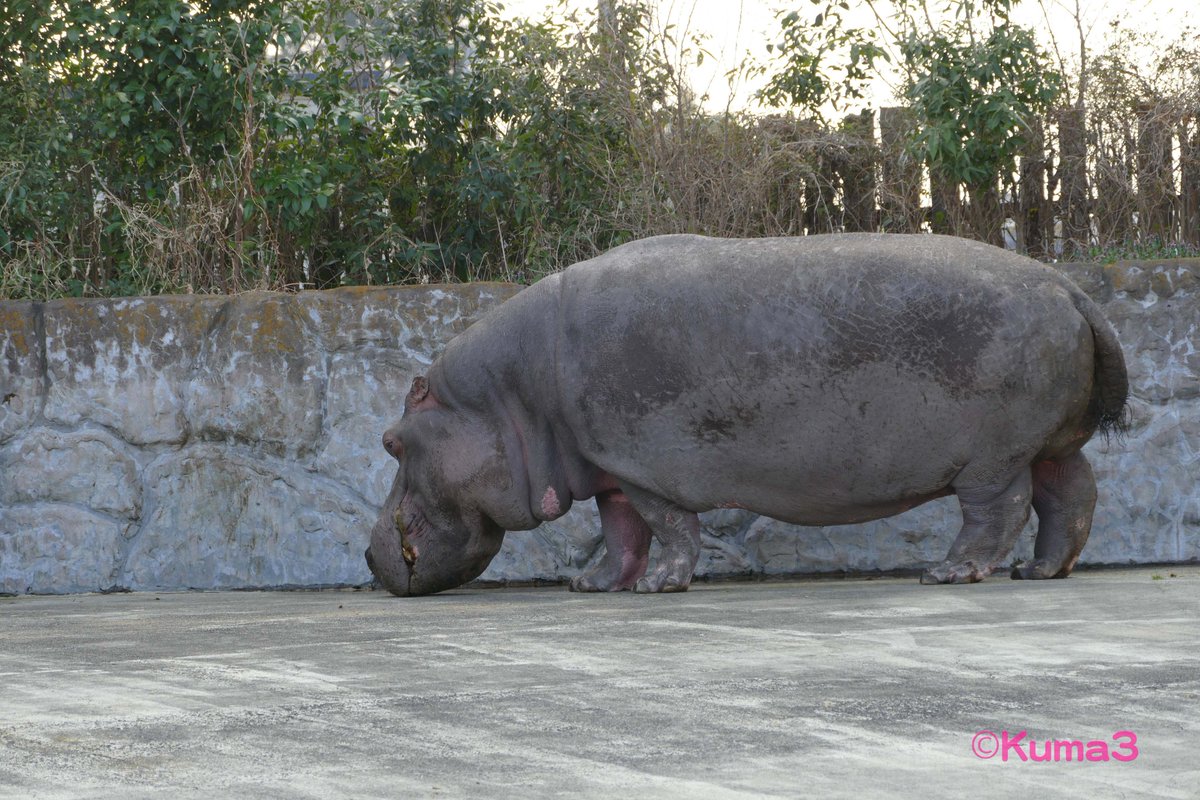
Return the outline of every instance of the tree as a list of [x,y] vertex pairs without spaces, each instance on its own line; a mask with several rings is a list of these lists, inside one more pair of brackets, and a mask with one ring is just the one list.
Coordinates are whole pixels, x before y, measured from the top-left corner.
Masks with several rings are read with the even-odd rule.
[[900,44],[908,75],[904,92],[922,125],[912,145],[929,166],[935,179],[965,186],[969,194],[968,223],[976,238],[1001,244],[1000,185],[1013,186],[1017,158],[1025,148],[1034,125],[1051,107],[1063,88],[1062,76],[1051,68],[1048,56],[1038,45],[1033,31],[1010,24],[1009,13],[1014,0],[961,0],[960,13],[953,21],[920,33],[914,29]]
[[[1010,23],[1010,11],[1016,0],[949,0],[938,23],[925,0],[862,0],[857,10],[869,9],[878,23],[878,29],[852,26],[845,21],[852,9],[849,0],[813,0],[822,10],[810,21],[796,9],[781,17],[783,38],[776,48],[778,69],[759,97],[771,105],[794,105],[816,114],[854,102],[863,103],[869,80],[883,78],[884,65],[895,63],[902,71],[903,94],[915,113],[917,125],[909,147],[930,169],[935,183],[965,187],[971,199],[966,222],[978,237],[998,242],[1000,235],[999,201],[1002,182],[1011,183],[1017,158],[1034,123],[1048,110],[1062,89],[1062,76],[1051,67],[1033,32]],[[877,30],[889,37],[881,43]]]

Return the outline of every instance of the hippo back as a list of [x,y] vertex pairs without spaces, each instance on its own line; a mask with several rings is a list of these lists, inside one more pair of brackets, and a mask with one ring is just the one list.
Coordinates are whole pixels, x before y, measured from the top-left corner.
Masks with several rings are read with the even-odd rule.
[[599,467],[694,510],[722,505],[747,507],[783,520],[812,524],[845,519],[847,508],[860,509],[860,518],[882,517],[948,492],[950,481],[982,451],[994,462],[1021,463],[1061,446],[1059,432],[1081,424],[1087,413],[1094,371],[1091,329],[1071,300],[1077,289],[1055,269],[987,245],[951,237],[850,234],[782,239],[728,240],[669,235],[636,242],[569,268],[560,276],[555,361],[558,402],[583,454]]

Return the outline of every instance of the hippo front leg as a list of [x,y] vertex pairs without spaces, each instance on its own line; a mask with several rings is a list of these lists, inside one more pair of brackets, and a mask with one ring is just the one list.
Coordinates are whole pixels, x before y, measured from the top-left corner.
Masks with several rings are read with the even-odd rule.
[[580,592],[621,591],[631,589],[646,570],[651,537],[651,529],[621,490],[615,489],[596,496],[605,546],[605,552],[600,562],[591,569],[572,579],[569,585],[570,590]]

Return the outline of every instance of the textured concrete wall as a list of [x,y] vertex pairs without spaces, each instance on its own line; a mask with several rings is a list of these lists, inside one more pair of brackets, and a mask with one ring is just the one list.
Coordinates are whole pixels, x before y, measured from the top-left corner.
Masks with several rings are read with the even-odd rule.
[[255,293],[230,298],[196,297],[0,304],[0,592],[67,592],[111,588],[216,588],[358,584],[371,580],[362,557],[371,525],[390,485],[394,464],[378,444],[385,423],[397,417],[413,373],[423,370],[443,344],[482,313],[517,291],[513,286],[479,285],[448,288],[351,289],[298,295]]
[[[380,433],[398,414],[409,383],[452,336],[518,289],[511,285],[338,290],[298,295],[254,293],[231,298],[194,297],[0,304],[0,592],[72,592],[122,587],[141,589],[307,586],[366,583],[370,577],[360,556],[395,469],[379,445]],[[1182,561],[1200,559],[1200,261],[1064,267],[1103,307],[1121,336],[1134,386],[1133,430],[1124,442],[1092,442],[1088,449],[1100,481],[1101,502],[1084,563]],[[857,526],[798,528],[732,509],[706,514],[700,575],[910,569],[941,558],[958,527],[957,506],[948,498],[888,520]],[[483,579],[522,580],[568,578],[595,558],[600,535],[593,503],[535,531],[511,534]],[[1017,552],[1032,549],[1028,534]]]

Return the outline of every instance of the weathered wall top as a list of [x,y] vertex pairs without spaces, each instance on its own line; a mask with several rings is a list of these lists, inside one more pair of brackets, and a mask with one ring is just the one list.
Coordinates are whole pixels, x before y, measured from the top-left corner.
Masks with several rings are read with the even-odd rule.
[[[371,580],[361,555],[395,469],[378,442],[383,429],[399,415],[409,383],[455,334],[521,287],[501,284],[343,289],[325,292],[0,303],[0,592],[70,592],[113,588],[158,589],[355,585]],[[1100,303],[1122,339],[1134,388],[1132,433],[1122,442],[1093,441],[1089,451],[1100,482],[1101,501],[1084,563],[1185,561],[1200,554],[1200,260],[1061,266]],[[704,549],[698,575],[916,568],[941,558],[958,527],[953,501],[939,501],[892,519],[856,526],[802,530],[734,509],[705,514]],[[599,534],[593,503],[533,532],[511,534],[484,580],[559,579],[572,576],[597,556]]]
[[1142,301],[1152,294],[1156,300],[1170,299],[1178,293],[1194,296],[1200,283],[1200,258],[1179,259],[1125,261],[1106,264],[1090,263],[1067,263],[1055,265],[1067,274],[1097,302],[1107,304],[1119,295]]

